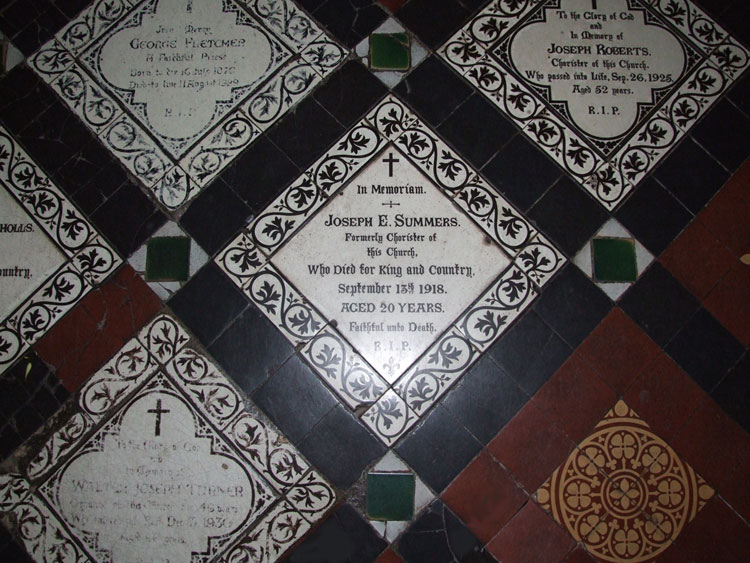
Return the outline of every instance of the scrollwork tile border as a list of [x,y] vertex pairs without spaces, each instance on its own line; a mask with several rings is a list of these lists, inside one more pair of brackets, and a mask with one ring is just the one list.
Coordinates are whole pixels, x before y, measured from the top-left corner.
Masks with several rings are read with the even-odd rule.
[[520,2],[493,0],[439,49],[438,54],[451,66],[502,111],[540,148],[608,210],[613,210],[712,105],[750,63],[748,51],[706,14],[688,0],[640,0],[641,7],[678,30],[702,56],[696,67],[668,99],[657,103],[657,111],[628,136],[625,144],[605,159],[589,147],[587,141],[573,130],[571,126],[551,112],[549,106],[533,90],[517,79],[488,53],[526,14],[547,0],[524,0]]
[[31,158],[4,127],[0,126],[0,189],[6,190],[10,195],[66,258],[57,271],[41,282],[37,289],[4,318],[0,318],[0,373],[6,370],[33,344],[90,291],[104,280],[121,264],[122,260],[76,207]]

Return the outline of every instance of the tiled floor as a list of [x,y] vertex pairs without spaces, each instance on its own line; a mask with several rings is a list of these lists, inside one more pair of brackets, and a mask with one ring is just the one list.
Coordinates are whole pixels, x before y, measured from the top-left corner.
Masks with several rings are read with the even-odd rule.
[[[750,560],[750,106],[750,4],[744,0],[535,0],[0,0],[0,39],[9,41],[9,70],[0,77],[0,536],[0,561],[23,561],[558,562],[609,561],[744,562]],[[570,77],[519,79],[533,74],[535,46],[563,29],[574,35],[598,29],[570,15],[578,12],[594,23],[610,11],[620,32],[661,48],[647,87],[634,77],[621,105],[631,122],[560,90]],[[177,55],[172,40],[197,48],[209,63]],[[430,219],[428,226],[396,228],[404,218]],[[384,232],[405,234],[400,242],[377,239]]]

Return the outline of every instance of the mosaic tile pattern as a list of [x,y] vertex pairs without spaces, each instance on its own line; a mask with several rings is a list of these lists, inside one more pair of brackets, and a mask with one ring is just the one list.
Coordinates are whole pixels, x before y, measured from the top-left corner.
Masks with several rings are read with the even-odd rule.
[[41,562],[60,552],[73,560],[121,560],[150,556],[157,547],[177,560],[209,560],[221,554],[230,559],[252,555],[254,561],[274,561],[335,503],[334,491],[265,419],[251,413],[231,384],[204,355],[191,347],[188,336],[174,319],[164,315],[156,318],[84,385],[77,398],[77,409],[17,471],[0,476],[3,492],[2,511],[16,515],[17,528],[28,552]]
[[[748,51],[690,0],[649,2],[620,0],[602,5],[584,0],[553,0],[538,2],[513,2],[498,0],[490,3],[439,49],[440,55],[474,87],[502,110],[526,135],[605,207],[613,210],[733,83],[748,65]],[[549,56],[530,46],[543,44]],[[629,101],[627,110],[620,106],[623,95]],[[681,66],[672,68],[674,59],[682,57]],[[631,62],[630,68],[618,63]],[[619,59],[633,55],[638,59]]]
[[664,551],[714,494],[713,489],[661,439],[655,435],[644,421],[623,402],[619,401],[596,428],[538,490],[536,496],[541,506],[546,510],[595,556],[605,561],[652,561]]
[[[390,97],[379,104],[265,210],[215,259],[218,265],[294,345],[302,345],[305,360],[349,407],[369,406],[361,419],[388,445],[399,439],[471,365],[481,352],[494,342],[532,301],[541,288],[564,263],[563,256],[484,181],[470,166],[456,155],[395,97]],[[373,366],[340,331],[332,331],[333,319],[322,316],[318,298],[313,292],[303,296],[299,280],[293,286],[282,273],[285,264],[277,256],[293,248],[296,235],[303,238],[314,214],[333,207],[326,204],[348,182],[357,182],[359,172],[377,159],[396,161],[394,153],[425,175],[441,193],[463,211],[475,230],[486,233],[502,254],[507,267],[480,297],[419,356],[412,367],[393,362]],[[471,302],[475,296],[462,294],[461,299]],[[327,248],[327,241],[319,240],[320,247]]]
[[[77,209],[4,128],[0,126],[0,187],[8,196],[6,205],[18,205],[20,216],[27,215],[23,223],[6,224],[2,227],[23,227],[24,232],[31,233],[38,228],[47,244],[41,252],[43,260],[51,260],[53,265],[51,273],[47,265],[44,278],[30,282],[34,289],[30,293],[27,286],[21,303],[14,303],[13,298],[4,305],[12,306],[11,310],[1,312],[0,329],[0,370],[4,371],[18,359],[28,347],[40,339],[65,313],[71,309],[94,287],[100,284],[122,262],[113,249],[99,236],[95,228]],[[3,260],[15,260],[18,256],[6,255]],[[27,272],[23,277],[31,279],[32,272]],[[14,271],[9,279],[21,273]],[[20,246],[13,254],[23,251]]]
[[179,0],[156,0],[140,2],[98,0],[78,15],[30,59],[33,68],[167,210],[176,210],[188,202],[250,143],[343,61],[344,53],[292,0],[208,2],[196,4]]

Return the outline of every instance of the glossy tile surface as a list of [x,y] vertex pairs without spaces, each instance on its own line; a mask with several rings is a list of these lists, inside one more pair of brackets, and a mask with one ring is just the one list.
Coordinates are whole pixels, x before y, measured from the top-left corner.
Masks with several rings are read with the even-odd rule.
[[[750,538],[748,379],[750,252],[750,78],[746,75],[750,4],[741,0],[702,1],[480,0],[121,0],[7,0],[0,3],[0,30],[14,56],[0,81],[0,379],[0,561],[138,561],[454,562],[747,561]],[[396,53],[378,51],[383,37],[398,39]]]

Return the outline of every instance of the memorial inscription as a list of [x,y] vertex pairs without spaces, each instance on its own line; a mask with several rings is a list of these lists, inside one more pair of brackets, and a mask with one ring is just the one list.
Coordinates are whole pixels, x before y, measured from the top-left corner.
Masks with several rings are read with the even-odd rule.
[[476,225],[461,212],[404,156],[396,150],[388,150],[375,160],[311,220],[309,224],[272,258],[272,262],[306,295],[314,297],[313,302],[328,319],[335,320],[339,331],[387,381],[394,382],[434,340],[509,264],[510,260],[497,245],[492,243]]
[[522,28],[510,40],[510,59],[520,75],[532,83],[550,89],[551,99],[565,103],[572,121],[589,135],[604,138],[617,138],[634,126],[642,110],[653,105],[654,93],[671,86],[682,78],[686,65],[684,47],[675,36],[655,22],[644,21],[644,10],[630,10],[627,0],[610,0],[598,4],[589,0],[566,0],[557,7],[550,5],[545,8],[543,21],[532,23]]
[[491,2],[439,49],[439,54],[504,113],[537,145],[607,209],[614,209],[718,99],[749,65],[748,51],[690,0],[669,1],[625,0],[538,0],[519,2]]

